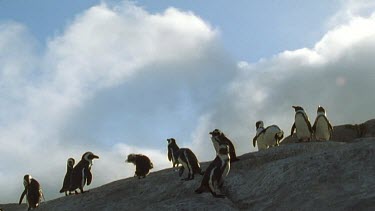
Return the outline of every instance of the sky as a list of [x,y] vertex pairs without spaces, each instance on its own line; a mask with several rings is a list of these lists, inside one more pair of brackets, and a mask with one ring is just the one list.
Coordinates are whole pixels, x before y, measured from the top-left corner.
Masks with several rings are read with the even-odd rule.
[[221,129],[233,142],[239,155],[254,151],[251,141],[255,133],[255,122],[262,119],[266,125],[278,124],[288,136],[294,117],[293,105],[300,105],[304,107],[311,121],[315,120],[317,105],[325,107],[329,118],[334,125],[361,123],[375,117],[373,107],[375,100],[371,92],[375,87],[374,56],[375,50],[375,3],[368,1],[335,0],[304,3],[297,1],[239,1],[235,3],[228,1],[136,1],[43,1],[1,0],[0,5],[0,137],[2,159],[0,161],[0,203],[17,202],[23,189],[22,176],[29,173],[41,183],[47,200],[62,196],[59,192],[65,174],[67,158],[72,157],[78,162],[84,152],[91,151],[99,156],[92,168],[94,179],[90,188],[100,186],[112,181],[133,176],[135,167],[124,162],[129,153],[140,153],[149,156],[154,164],[154,171],[171,167],[167,159],[167,139],[173,137],[179,146],[191,148],[201,162],[214,159],[215,153],[208,133],[216,128]]

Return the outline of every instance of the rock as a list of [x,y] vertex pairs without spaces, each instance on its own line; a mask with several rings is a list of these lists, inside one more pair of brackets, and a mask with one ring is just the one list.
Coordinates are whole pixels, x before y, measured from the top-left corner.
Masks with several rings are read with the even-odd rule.
[[[333,130],[332,141],[345,142],[350,142],[356,139],[361,138],[371,137],[375,137],[375,119],[373,119],[361,124],[348,124],[336,126],[333,127]],[[294,137],[288,136],[280,143],[283,144],[297,143],[297,139],[294,134]]]
[[[129,178],[117,181],[92,189],[88,193],[63,197],[42,203],[38,210],[71,211],[78,210],[82,211],[89,210],[195,210],[199,209],[212,210],[375,210],[375,143],[374,132],[375,121],[371,120],[358,126],[337,126],[335,141],[300,143],[290,143],[258,152],[249,153],[239,156],[240,160],[232,164],[231,170],[224,184],[223,191],[228,197],[221,199],[214,198],[210,193],[195,194],[194,190],[199,186],[202,176],[198,175],[191,181],[181,181],[178,173],[170,169],[153,172],[145,179]],[[26,210],[26,205],[7,204],[0,207],[7,211],[16,210]],[[203,170],[208,166],[208,162],[202,164]],[[345,141],[340,142],[339,138]]]

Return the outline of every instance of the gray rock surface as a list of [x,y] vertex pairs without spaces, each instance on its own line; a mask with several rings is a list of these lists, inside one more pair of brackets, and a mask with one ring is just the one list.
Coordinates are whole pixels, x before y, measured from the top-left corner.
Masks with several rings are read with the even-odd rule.
[[[286,144],[259,152],[250,153],[240,156],[240,161],[233,163],[232,168],[223,187],[223,192],[227,194],[226,199],[217,199],[212,197],[210,193],[195,194],[194,190],[199,186],[202,176],[198,176],[192,181],[181,181],[177,173],[171,169],[167,169],[151,173],[146,179],[128,178],[110,183],[94,189],[88,193],[63,197],[42,203],[38,210],[70,210],[194,210],[198,209],[202,210],[375,210],[375,138],[361,138],[343,142],[334,141]],[[25,205],[8,204],[0,206],[5,210],[27,210]],[[207,168],[207,163],[203,163],[203,169]]]

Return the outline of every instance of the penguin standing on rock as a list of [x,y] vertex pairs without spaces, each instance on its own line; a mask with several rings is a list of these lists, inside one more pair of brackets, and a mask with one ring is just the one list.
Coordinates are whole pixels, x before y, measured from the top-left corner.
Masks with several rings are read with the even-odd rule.
[[174,138],[169,138],[171,139],[167,139],[168,145],[168,160],[171,161],[172,161],[173,167],[174,169],[174,167],[178,167],[180,163],[179,164],[178,158],[176,153],[179,149],[179,148],[176,143]]
[[91,168],[93,159],[99,159],[99,157],[91,152],[87,152],[82,155],[82,159],[80,161],[73,169],[71,176],[70,186],[69,191],[76,191],[76,189],[80,189],[81,193],[84,193],[88,191],[83,191],[83,187],[87,184],[88,185],[90,185],[92,181],[92,177]]
[[299,106],[292,106],[295,110],[295,121],[291,129],[291,137],[296,129],[296,134],[299,142],[303,142],[310,141],[312,136],[312,128],[308,117],[303,108]]
[[25,175],[23,181],[24,186],[25,188],[22,194],[21,195],[19,202],[19,204],[21,204],[25,195],[26,195],[26,199],[28,204],[28,210],[34,209],[38,207],[41,201],[42,197],[44,198],[41,187],[38,181],[33,178],[29,175]]
[[127,158],[126,162],[131,163],[132,163],[137,166],[136,167],[135,176],[139,177],[137,178],[140,179],[141,177],[143,178],[147,177],[146,176],[153,167],[153,165],[149,158],[147,156],[139,154],[129,154]]
[[73,169],[75,162],[76,161],[72,158],[69,158],[67,161],[67,171],[65,175],[63,183],[63,187],[61,188],[60,193],[66,192],[65,193],[66,197],[67,196],[69,191],[70,196],[71,192],[69,190],[70,186],[72,171],[73,173]]
[[234,162],[239,160],[236,155],[235,149],[233,143],[225,136],[223,132],[218,129],[216,129],[209,133],[211,135],[211,139],[215,149],[217,155],[219,153],[219,149],[221,144],[225,144],[228,145],[229,149],[230,156],[231,158],[231,162]]
[[283,137],[284,133],[277,125],[273,125],[269,126],[266,128],[264,128],[263,121],[260,121],[256,122],[256,135],[253,139],[253,146],[255,147],[257,141],[258,145],[258,150],[262,150],[267,149],[270,147],[279,146],[280,141]]
[[313,125],[312,129],[314,133],[315,139],[318,141],[326,141],[331,139],[333,131],[333,128],[326,115],[326,112],[324,108],[320,106],[318,106],[317,112],[317,116]]
[[188,174],[187,178],[182,179],[185,180],[193,180],[195,174],[199,174],[203,175],[200,165],[197,158],[193,152],[190,149],[186,148],[179,148],[174,138],[169,138],[171,139],[167,139],[168,143],[168,158],[170,158],[176,160],[183,166],[180,167],[179,174],[180,178],[186,168],[188,170]]
[[199,194],[205,191],[210,191],[211,193],[214,197],[223,198],[226,196],[220,192],[219,188],[221,188],[224,182],[224,180],[228,174],[230,170],[230,154],[228,145],[224,144],[220,144],[216,158],[211,162],[209,166],[206,170],[202,180],[199,188],[194,191]]

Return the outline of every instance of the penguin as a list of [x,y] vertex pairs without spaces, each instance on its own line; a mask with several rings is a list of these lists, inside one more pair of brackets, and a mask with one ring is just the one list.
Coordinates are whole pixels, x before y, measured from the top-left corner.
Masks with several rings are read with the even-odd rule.
[[306,113],[302,107],[298,106],[292,106],[295,110],[295,121],[291,129],[291,137],[296,129],[296,131],[297,137],[299,142],[310,141],[312,136],[312,128],[308,117]]
[[262,150],[267,149],[270,147],[279,146],[280,141],[283,137],[284,136],[284,132],[276,125],[272,125],[265,128],[264,127],[263,121],[257,121],[256,124],[256,135],[253,139],[253,146],[255,147],[257,141],[258,145],[258,150]]
[[217,155],[219,151],[219,146],[223,143],[228,145],[231,158],[231,162],[234,162],[239,160],[236,155],[235,149],[233,143],[225,136],[223,132],[218,129],[216,129],[209,133],[211,135],[211,139],[215,149]]
[[69,191],[76,191],[76,189],[80,189],[80,193],[84,193],[88,191],[83,191],[83,186],[84,188],[85,184],[90,185],[92,180],[92,176],[91,169],[93,159],[99,159],[99,157],[91,152],[87,152],[83,154],[81,159],[78,164],[74,167],[71,175],[70,186]]
[[153,167],[153,164],[147,156],[139,154],[129,154],[127,158],[126,162],[131,163],[133,163],[136,167],[135,175],[133,175],[138,177],[138,179],[143,178],[147,177],[146,176]]
[[178,167],[180,163],[179,164],[178,158],[175,154],[179,149],[179,148],[175,142],[175,139],[173,138],[169,138],[171,139],[167,139],[168,145],[168,160],[171,161],[172,161],[173,167],[173,168]]
[[318,106],[317,112],[317,116],[313,125],[312,129],[316,140],[319,141],[326,141],[331,139],[333,131],[333,128],[331,124],[326,115],[326,111],[325,110],[322,106]]
[[44,198],[42,190],[40,185],[38,181],[31,177],[33,176],[29,175],[25,175],[23,181],[24,186],[25,188],[22,194],[21,195],[19,202],[19,204],[21,204],[25,195],[26,195],[26,200],[28,204],[28,210],[34,209],[39,207],[39,205],[42,199],[42,197]]
[[69,190],[70,186],[71,177],[73,169],[75,162],[74,158],[69,158],[67,161],[67,171],[65,175],[63,183],[63,187],[61,188],[60,193],[61,193],[65,192],[65,196],[68,196],[68,191],[70,196],[71,192]]
[[199,194],[205,191],[210,191],[213,196],[219,198],[223,198],[226,196],[220,192],[219,188],[221,188],[224,182],[224,180],[228,174],[230,170],[230,150],[228,145],[224,144],[220,144],[216,158],[212,161],[206,170],[202,180],[199,188],[194,191]]
[[193,152],[188,148],[179,148],[174,138],[169,138],[171,139],[167,139],[168,143],[168,147],[170,156],[174,159],[178,161],[178,163],[182,165],[179,170],[179,176],[181,177],[185,169],[189,170],[188,171],[188,177],[181,179],[186,181],[194,179],[194,175],[197,174],[203,175],[204,173],[201,168],[197,158]]

